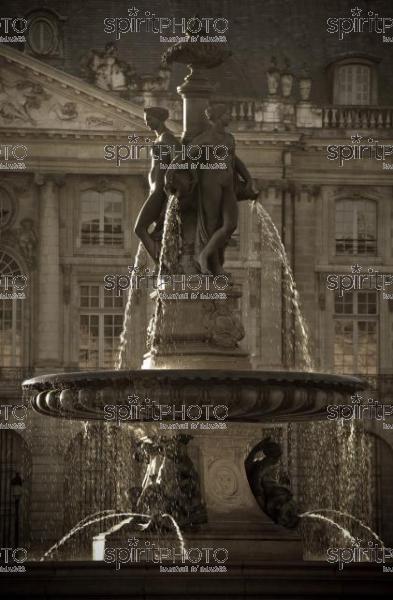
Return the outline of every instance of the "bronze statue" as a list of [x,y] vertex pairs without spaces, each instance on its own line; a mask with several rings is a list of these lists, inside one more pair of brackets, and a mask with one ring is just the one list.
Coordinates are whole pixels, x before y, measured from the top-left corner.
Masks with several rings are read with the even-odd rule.
[[[278,474],[278,465],[282,452],[279,444],[268,437],[259,442],[250,452],[245,461],[245,468],[248,481],[254,496],[258,504],[263,511],[268,516],[277,524],[290,529],[295,529],[298,525],[300,521],[298,510],[289,486],[289,477]],[[256,458],[261,451],[266,455],[262,458]]]
[[[223,273],[224,250],[238,223],[238,200],[257,198],[257,194],[253,189],[251,176],[245,165],[235,154],[235,141],[234,136],[226,131],[231,118],[230,108],[225,104],[221,103],[209,107],[204,111],[211,126],[191,141],[192,146],[211,147],[216,148],[216,152],[205,153],[206,163],[203,168],[198,170],[199,184],[198,239],[200,250],[197,261],[202,273],[215,275]],[[218,160],[225,168],[214,168]]]
[[[151,107],[144,110],[146,125],[156,133],[156,139],[153,145],[151,154],[152,158],[149,180],[150,192],[137,217],[134,230],[154,262],[158,263],[160,248],[160,240],[165,212],[167,197],[165,189],[165,176],[167,168],[172,160],[174,153],[179,147],[179,142],[169,129],[164,125],[169,116],[167,109],[158,107]],[[154,222],[156,225],[154,231],[150,234],[149,229]]]

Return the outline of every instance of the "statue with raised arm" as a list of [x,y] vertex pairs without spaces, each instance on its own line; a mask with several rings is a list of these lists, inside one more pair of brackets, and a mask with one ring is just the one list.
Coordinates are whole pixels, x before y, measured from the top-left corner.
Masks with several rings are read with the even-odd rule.
[[[300,521],[298,510],[289,486],[289,481],[288,477],[279,474],[278,466],[282,453],[280,445],[269,437],[267,437],[257,444],[250,452],[245,461],[245,468],[248,481],[253,494],[258,504],[265,514],[271,518],[275,523],[289,529],[295,529],[298,525]],[[263,459],[257,457],[262,451],[264,455]]]
[[[144,110],[146,126],[157,134],[151,150],[151,166],[149,174],[149,194],[138,215],[134,229],[136,234],[153,260],[157,264],[159,257],[162,230],[167,200],[167,194],[165,190],[165,177],[168,166],[172,160],[175,152],[179,145],[178,140],[166,126],[165,122],[169,116],[167,109],[159,107],[149,107]],[[154,224],[156,225],[152,233],[148,229]]]

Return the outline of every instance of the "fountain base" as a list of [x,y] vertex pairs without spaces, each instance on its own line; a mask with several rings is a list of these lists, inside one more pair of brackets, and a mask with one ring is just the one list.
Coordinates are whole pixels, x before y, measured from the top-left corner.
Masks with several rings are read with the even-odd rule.
[[[239,304],[242,294],[231,286],[224,289],[205,281],[202,286],[197,279],[199,290],[192,291],[177,284],[169,289],[167,287],[153,292],[152,296],[157,302],[157,311],[152,320],[152,331],[150,349],[146,355],[142,367],[144,369],[196,369],[209,367],[209,369],[247,370],[252,368],[248,353],[238,344],[244,337],[245,333],[240,316]],[[201,279],[201,275],[190,275],[190,285],[195,277]]]

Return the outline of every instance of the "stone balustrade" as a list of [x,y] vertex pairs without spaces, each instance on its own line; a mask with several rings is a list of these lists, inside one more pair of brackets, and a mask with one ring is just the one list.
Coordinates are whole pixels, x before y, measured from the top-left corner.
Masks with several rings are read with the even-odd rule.
[[363,106],[330,106],[323,106],[323,111],[322,126],[326,129],[336,128],[355,129],[391,129],[393,122],[393,107]]

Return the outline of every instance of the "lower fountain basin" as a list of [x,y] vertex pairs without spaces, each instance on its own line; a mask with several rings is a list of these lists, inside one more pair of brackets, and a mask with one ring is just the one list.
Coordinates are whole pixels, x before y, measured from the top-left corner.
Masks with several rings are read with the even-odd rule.
[[350,396],[366,387],[366,383],[359,378],[319,373],[272,371],[258,371],[190,370],[161,369],[147,370],[109,370],[61,373],[39,376],[23,382],[23,389],[30,395],[33,408],[41,414],[55,417],[88,420],[118,420],[120,412],[124,420],[135,421],[206,420],[235,422],[298,421],[326,418],[328,405],[350,404]]

